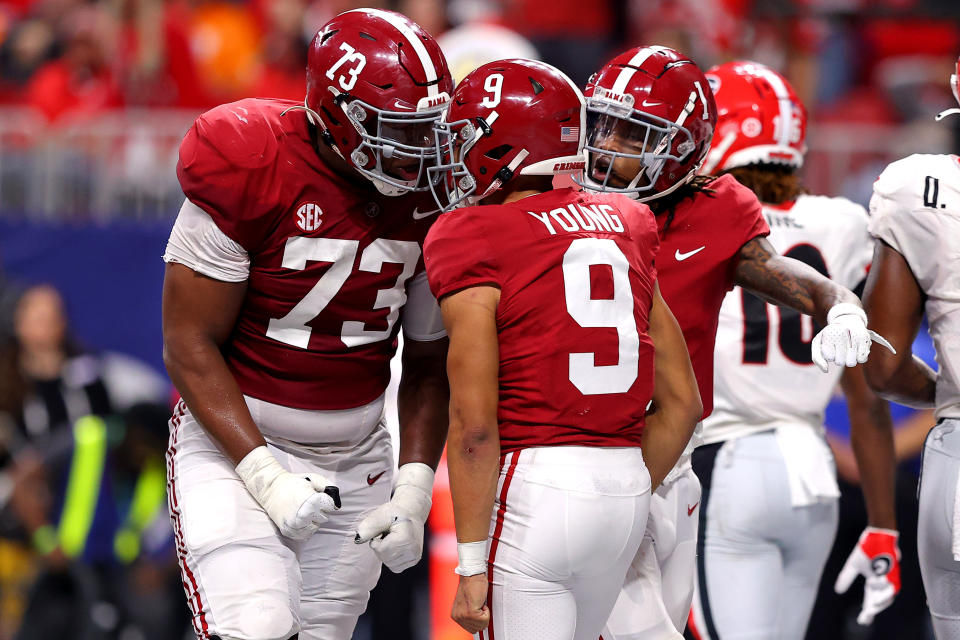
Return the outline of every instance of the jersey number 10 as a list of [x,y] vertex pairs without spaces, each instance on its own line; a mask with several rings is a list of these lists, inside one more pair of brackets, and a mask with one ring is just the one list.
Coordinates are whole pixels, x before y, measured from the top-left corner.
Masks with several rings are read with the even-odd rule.
[[[753,294],[741,289],[744,328],[743,341],[743,363],[765,365],[768,359],[770,324],[768,303]],[[812,365],[811,344],[814,332],[819,328],[815,326],[808,341],[803,338],[803,322],[810,322],[794,310],[778,306],[780,317],[778,336],[778,343],[783,354],[787,359],[798,365]],[[804,262],[825,276],[830,277],[822,254],[817,248],[809,244],[797,244],[782,255]]]

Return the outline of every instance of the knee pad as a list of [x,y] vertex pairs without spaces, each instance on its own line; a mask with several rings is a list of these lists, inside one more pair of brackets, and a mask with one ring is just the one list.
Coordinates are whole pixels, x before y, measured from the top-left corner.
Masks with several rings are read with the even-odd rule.
[[247,605],[235,622],[236,637],[221,634],[220,640],[285,640],[296,639],[299,631],[297,623],[287,605],[269,601],[261,601]]

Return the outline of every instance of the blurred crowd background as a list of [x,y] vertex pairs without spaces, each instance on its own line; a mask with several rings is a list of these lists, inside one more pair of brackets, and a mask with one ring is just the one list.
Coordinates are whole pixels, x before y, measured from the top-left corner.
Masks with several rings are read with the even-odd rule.
[[[179,140],[196,115],[217,104],[252,95],[303,100],[306,45],[320,25],[340,11],[359,6],[380,6],[404,12],[440,39],[458,79],[485,60],[505,56],[539,57],[559,67],[581,84],[610,56],[639,43],[676,46],[705,68],[731,59],[750,58],[778,68],[790,78],[812,114],[805,181],[814,193],[846,196],[865,205],[878,172],[891,160],[915,152],[940,153],[960,151],[958,130],[931,117],[952,102],[946,80],[960,50],[960,2],[953,0],[249,0],[7,0],[0,2],[0,640],[57,639],[179,640],[192,637],[167,516],[163,457],[172,390],[164,374],[160,354],[161,252],[182,198],[174,171]],[[828,588],[865,522],[841,399],[827,413],[843,489],[842,523],[808,638],[917,638],[930,633],[915,557],[917,457],[931,416],[897,408],[898,494],[904,553],[904,594],[869,630],[854,624],[860,593],[836,598]],[[356,638],[463,638],[447,620],[453,549],[441,471],[428,555],[422,566],[400,579],[385,577]],[[928,339],[922,335],[916,350],[933,360]]]

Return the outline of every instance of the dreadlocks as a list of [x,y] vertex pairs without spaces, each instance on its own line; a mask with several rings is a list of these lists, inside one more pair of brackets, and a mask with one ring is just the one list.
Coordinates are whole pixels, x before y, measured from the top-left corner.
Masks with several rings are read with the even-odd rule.
[[715,180],[717,176],[705,175],[696,175],[689,182],[666,196],[653,200],[648,203],[656,216],[666,213],[667,217],[663,229],[662,235],[665,236],[668,231],[674,217],[676,208],[683,200],[694,197],[697,193],[705,193],[711,198],[715,192],[707,186]]
[[753,191],[762,203],[777,205],[795,200],[802,194],[808,193],[807,189],[803,186],[795,168],[782,165],[758,163],[731,169],[726,172],[734,176],[740,183]]

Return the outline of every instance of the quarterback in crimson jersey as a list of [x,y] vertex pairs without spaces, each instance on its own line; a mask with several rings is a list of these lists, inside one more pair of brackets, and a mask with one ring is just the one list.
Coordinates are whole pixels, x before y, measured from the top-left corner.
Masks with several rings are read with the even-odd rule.
[[[713,352],[720,305],[727,290],[738,284],[763,298],[816,317],[825,328],[812,341],[813,360],[825,368],[829,362],[852,367],[868,357],[871,339],[857,296],[798,261],[778,255],[765,238],[769,231],[756,197],[732,178],[696,175],[709,150],[717,117],[716,104],[706,78],[691,60],[670,48],[653,46],[635,48],[614,58],[592,77],[585,91],[590,118],[584,188],[593,191],[622,193],[649,204],[656,215],[661,244],[658,272],[661,289],[686,337],[707,417],[711,411],[713,391]],[[701,490],[690,463],[693,442],[652,498],[645,540],[631,567],[620,597],[603,633],[603,638],[676,638],[683,631],[692,601]]]
[[447,204],[477,204],[443,214],[428,234],[424,255],[430,284],[440,303],[450,340],[448,366],[451,394],[448,464],[458,543],[460,581],[451,616],[468,631],[491,640],[594,640],[604,624],[642,537],[651,493],[682,452],[702,409],[680,330],[658,292],[654,262],[658,241],[650,209],[621,196],[593,195],[566,189],[549,192],[553,174],[582,170],[585,117],[584,97],[568,78],[548,64],[508,59],[479,67],[457,87],[444,123],[438,126],[438,143],[450,159]]
[[[348,639],[384,564],[397,573],[420,560],[434,474],[446,432],[445,334],[436,302],[429,292],[421,256],[424,237],[436,211],[428,181],[437,159],[433,130],[453,87],[440,47],[420,27],[398,13],[363,8],[338,15],[318,32],[309,49],[305,104],[256,98],[223,105],[201,115],[181,144],[178,174],[186,198],[167,245],[163,306],[165,362],[182,398],[172,419],[168,464],[170,506],[186,593],[197,637],[235,640]],[[401,322],[406,336],[399,393],[400,466],[395,478],[390,438],[383,421],[384,395]]]

